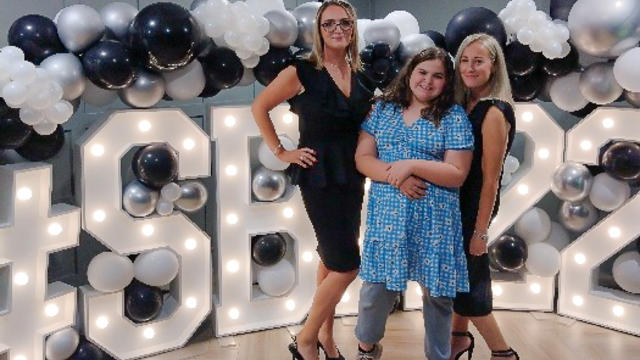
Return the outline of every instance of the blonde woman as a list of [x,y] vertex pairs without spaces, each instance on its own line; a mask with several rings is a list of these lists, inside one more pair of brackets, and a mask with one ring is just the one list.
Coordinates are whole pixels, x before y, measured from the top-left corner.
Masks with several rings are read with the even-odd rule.
[[466,351],[469,359],[471,359],[474,347],[474,338],[468,330],[468,322],[472,322],[484,339],[492,352],[491,360],[519,359],[518,354],[506,344],[492,312],[492,295],[488,256],[487,254],[488,228],[491,218],[497,213],[499,205],[499,194],[503,161],[513,142],[516,126],[512,103],[512,96],[503,53],[501,47],[493,37],[485,34],[475,34],[467,37],[460,46],[456,57],[455,90],[456,101],[465,108],[473,127],[475,142],[473,157],[469,174],[460,191],[460,204],[470,286],[469,293],[459,293],[454,301],[454,314],[452,324],[452,359],[459,359]]
[[[299,186],[306,209],[317,237],[320,260],[317,275],[317,288],[308,317],[303,328],[289,347],[294,359],[318,360],[318,348],[324,349],[326,359],[342,359],[333,339],[333,320],[335,308],[345,290],[357,275],[360,264],[358,239],[365,178],[356,170],[354,157],[360,126],[371,107],[370,100],[373,95],[360,81],[356,13],[347,1],[331,0],[324,2],[318,10],[314,32],[314,45],[309,59],[296,61],[294,65],[286,68],[253,102],[252,112],[265,142],[279,159],[292,164],[288,170],[294,184]],[[293,112],[299,114],[300,148],[288,152],[280,143],[268,112],[280,103],[288,100]]]

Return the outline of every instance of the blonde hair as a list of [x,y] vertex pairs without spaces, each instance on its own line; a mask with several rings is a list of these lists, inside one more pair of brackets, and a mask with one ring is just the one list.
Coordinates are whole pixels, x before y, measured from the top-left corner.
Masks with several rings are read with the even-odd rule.
[[455,60],[455,98],[456,102],[466,107],[470,98],[470,92],[462,80],[460,72],[460,64],[463,51],[470,45],[477,42],[483,46],[488,52],[492,62],[492,73],[489,80],[490,84],[490,90],[488,96],[482,99],[495,99],[503,101],[513,105],[513,98],[504,55],[501,47],[495,38],[484,33],[478,33],[467,36],[460,45]]
[[356,12],[352,5],[346,1],[342,0],[327,0],[329,1],[324,1],[318,10],[313,31],[313,47],[309,59],[318,70],[322,69],[324,57],[324,41],[321,34],[321,18],[323,13],[329,6],[333,5],[338,6],[344,9],[350,19],[353,23],[351,38],[347,51],[346,59],[350,66],[352,73],[361,70],[361,63],[357,43],[358,45],[358,40],[357,17]]

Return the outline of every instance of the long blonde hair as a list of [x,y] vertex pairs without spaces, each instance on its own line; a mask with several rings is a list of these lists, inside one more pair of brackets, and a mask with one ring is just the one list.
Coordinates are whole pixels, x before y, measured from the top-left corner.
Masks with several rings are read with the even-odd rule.
[[495,38],[484,33],[478,33],[467,36],[461,44],[456,55],[455,64],[455,98],[456,102],[466,107],[470,99],[470,91],[465,85],[461,77],[460,70],[460,64],[463,51],[471,44],[477,42],[481,44],[488,52],[492,62],[493,71],[489,80],[490,84],[490,91],[487,97],[482,99],[495,99],[503,101],[513,105],[513,98],[504,55],[501,47]]
[[353,23],[351,38],[347,51],[346,59],[350,66],[352,73],[361,70],[361,63],[357,44],[358,42],[357,16],[354,7],[346,1],[342,0],[328,0],[323,2],[317,12],[313,34],[314,39],[313,46],[309,59],[318,70],[322,69],[324,57],[324,41],[321,34],[321,18],[324,11],[331,5],[339,6],[345,10],[348,16]]

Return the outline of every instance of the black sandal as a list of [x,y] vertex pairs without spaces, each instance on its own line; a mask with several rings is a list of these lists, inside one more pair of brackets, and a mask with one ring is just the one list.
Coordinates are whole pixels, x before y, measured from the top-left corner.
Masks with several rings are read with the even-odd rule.
[[336,357],[329,357],[329,356],[323,346],[319,341],[318,343],[318,347],[324,352],[326,360],[346,360],[340,352],[340,351],[337,346],[335,347],[337,352],[338,352],[338,356]]
[[517,352],[511,348],[507,349],[509,350],[493,351],[491,352],[491,356],[494,357],[506,357],[515,356],[516,360],[520,360],[520,358]]
[[468,352],[468,360],[471,360],[475,344],[475,340],[473,336],[470,332],[466,331],[467,332],[452,332],[452,336],[461,337],[467,337],[470,339],[470,343],[468,347],[459,352],[455,355],[454,359],[457,360],[466,352]]
[[[292,354],[292,360],[305,360],[303,356],[299,353],[298,349],[297,340],[295,336],[291,336],[291,337],[293,341],[288,345],[288,349],[291,354]],[[320,347],[320,346],[321,345],[317,346]]]

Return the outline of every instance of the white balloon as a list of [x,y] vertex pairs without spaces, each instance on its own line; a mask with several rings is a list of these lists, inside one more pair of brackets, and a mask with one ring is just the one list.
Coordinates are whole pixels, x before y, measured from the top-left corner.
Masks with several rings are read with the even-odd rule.
[[193,100],[204,90],[206,83],[204,72],[201,64],[198,60],[194,60],[185,67],[174,71],[162,73],[166,86],[166,94],[175,100],[184,101]]
[[295,284],[296,278],[295,270],[292,264],[288,260],[284,259],[273,265],[264,267],[257,265],[257,280],[259,288],[267,295],[274,297],[282,296],[288,293],[292,289]]
[[[246,59],[241,59],[241,62],[245,68],[245,72],[254,68],[257,66],[260,60],[259,56],[253,55]],[[253,81],[251,81],[252,84],[254,80],[255,82],[255,77],[253,77]],[[252,76],[253,76],[253,72],[251,71]],[[241,81],[242,83],[242,78]]]
[[246,0],[246,3],[253,13],[258,15],[262,15],[272,10],[276,10],[285,11],[285,6],[282,0]]
[[2,96],[4,100],[8,106],[14,108],[19,108],[27,100],[28,90],[27,86],[22,83],[14,81],[11,81],[3,87],[2,92]]
[[[267,168],[271,170],[277,171],[281,171],[287,168],[289,164],[278,159],[269,148],[263,140],[259,146],[258,153],[258,158],[261,164]],[[279,139],[283,146],[285,150],[293,150],[297,147],[292,140],[283,134]]]
[[373,20],[369,19],[359,19],[357,20],[358,40],[358,50],[362,50],[366,45],[366,43],[364,37],[364,33],[367,27],[371,22]]
[[47,119],[51,122],[55,124],[62,124],[69,120],[69,119],[73,114],[73,105],[69,102],[65,100],[61,100],[55,104],[51,107],[45,109],[44,113]]
[[21,61],[13,64],[10,71],[10,76],[12,80],[17,81],[25,85],[28,85],[32,83],[36,80],[36,68],[34,64],[30,62],[26,61]]
[[573,72],[565,76],[561,77],[554,80],[550,88],[550,96],[554,104],[561,109],[565,111],[571,112],[579,110],[585,107],[589,102],[582,94],[579,90],[580,73],[576,72]]
[[640,63],[640,48],[635,47],[620,55],[615,61],[613,69],[615,79],[623,88],[629,91],[636,92],[640,92],[640,68],[636,65]]
[[33,130],[40,135],[44,136],[53,134],[57,128],[58,125],[54,123],[47,120],[45,120],[40,122],[33,125]]
[[[253,68],[244,67],[243,75],[240,81],[237,85],[238,86],[248,86],[253,84],[256,80],[254,73]],[[244,65],[244,60],[243,63]]]
[[163,198],[161,198],[157,201],[155,209],[158,214],[162,216],[166,216],[172,214],[172,213],[174,209],[174,203]]
[[543,277],[551,277],[556,275],[560,268],[560,252],[553,246],[546,243],[536,243],[528,246],[528,256],[525,265],[528,271],[535,275]]
[[44,120],[44,114],[40,111],[33,109],[29,107],[24,107],[19,110],[19,115],[22,122],[28,125],[32,126]]
[[551,229],[551,223],[549,215],[542,209],[535,207],[525,212],[516,222],[514,228],[516,234],[520,237],[528,244],[538,243],[544,241],[549,236]]
[[505,159],[503,167],[505,173],[513,173],[517,171],[520,165],[519,160],[515,157],[511,155],[508,155]]
[[406,11],[401,10],[397,10],[388,14],[384,19],[388,20],[395,24],[398,28],[400,30],[401,38],[413,34],[417,34],[420,32],[420,28],[418,20],[410,13]]
[[640,294],[640,253],[636,251],[630,251],[624,253],[616,258],[613,265],[613,277],[617,284],[623,289],[628,292],[636,294]]
[[600,173],[594,177],[593,183],[590,192],[589,197],[592,204],[598,209],[609,212],[617,209],[624,204],[626,200],[630,198],[631,190],[628,183],[614,178],[606,173]]
[[122,290],[131,282],[134,276],[134,265],[128,257],[119,255],[112,252],[103,252],[94,257],[89,264],[87,271],[87,277],[90,284],[95,289],[102,292],[114,292]]
[[529,45],[533,40],[535,35],[531,28],[527,27],[522,27],[517,33],[517,37],[518,41],[525,45]]
[[45,356],[47,360],[64,360],[71,357],[75,351],[79,343],[79,333],[73,328],[65,328],[54,333],[46,339],[45,350]]
[[171,202],[175,201],[179,199],[181,194],[180,186],[176,183],[172,182],[163,186],[160,191],[161,197],[166,200]]
[[91,81],[87,80],[84,93],[83,92],[82,98],[88,103],[97,107],[102,107],[107,105],[113,102],[117,97],[117,92],[113,90],[109,90],[103,89],[92,83]]
[[505,187],[506,186],[510,184],[512,182],[513,178],[512,174],[504,172],[502,175],[501,182],[501,186]]
[[6,59],[7,60],[11,63],[13,63],[26,60],[25,59],[24,53],[20,48],[13,46],[6,46],[1,49],[0,54],[0,58]]
[[570,243],[571,239],[569,234],[565,228],[561,224],[557,222],[551,222],[551,230],[549,236],[545,242],[550,245],[554,247],[559,251],[561,251]]
[[161,248],[142,253],[135,259],[134,266],[136,279],[148,285],[155,286],[163,286],[168,284],[177,276],[179,269],[179,262],[176,254],[170,250],[165,248]]

